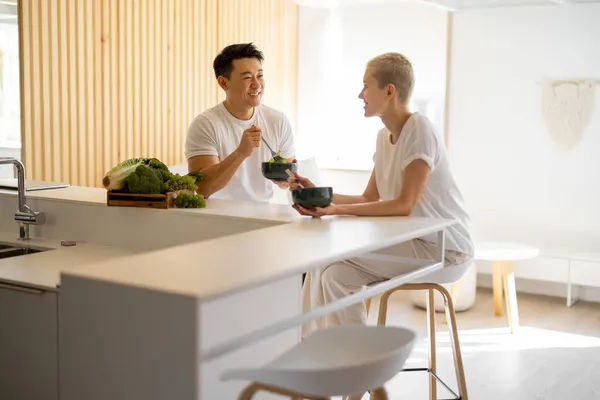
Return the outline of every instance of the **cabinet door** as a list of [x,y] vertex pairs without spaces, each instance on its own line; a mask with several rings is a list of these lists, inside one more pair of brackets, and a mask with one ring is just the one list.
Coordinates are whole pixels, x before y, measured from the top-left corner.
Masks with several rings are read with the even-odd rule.
[[0,399],[23,400],[37,399],[52,400],[58,400],[58,341],[57,318],[57,293],[29,288],[0,282]]

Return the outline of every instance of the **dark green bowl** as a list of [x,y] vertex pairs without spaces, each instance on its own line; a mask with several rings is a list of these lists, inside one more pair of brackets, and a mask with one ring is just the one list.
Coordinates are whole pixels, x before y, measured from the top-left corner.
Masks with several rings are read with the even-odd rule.
[[285,170],[289,169],[292,173],[297,172],[298,167],[296,163],[277,163],[263,162],[261,167],[262,175],[266,178],[270,180],[277,181],[288,181],[288,176]]
[[332,187],[315,187],[311,188],[300,188],[291,190],[293,203],[301,206],[307,209],[311,209],[317,207],[326,207],[331,204],[333,193]]

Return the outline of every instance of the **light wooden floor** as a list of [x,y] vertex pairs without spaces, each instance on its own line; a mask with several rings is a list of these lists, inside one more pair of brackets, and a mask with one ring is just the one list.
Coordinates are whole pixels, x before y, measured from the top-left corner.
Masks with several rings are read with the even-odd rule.
[[[518,295],[521,324],[521,331],[516,335],[511,335],[508,330],[505,317],[494,317],[491,290],[479,289],[477,295],[475,306],[470,310],[457,314],[468,389],[470,399],[479,400],[509,399],[514,400],[546,399],[551,400],[559,399],[572,400],[600,399],[600,304],[581,302],[570,308],[566,307],[563,299],[523,294]],[[407,367],[427,366],[427,357],[425,337],[425,312],[411,305],[406,293],[399,292],[393,296],[389,306],[388,323],[412,328],[424,336],[408,361]],[[427,399],[427,377],[425,373],[412,372],[400,374],[386,385],[391,399]],[[438,373],[452,389],[456,389],[454,374],[446,325],[442,324],[443,314],[439,312],[438,317],[438,353]],[[451,398],[450,394],[439,384],[438,399]],[[378,302],[374,300],[370,321],[375,324]]]

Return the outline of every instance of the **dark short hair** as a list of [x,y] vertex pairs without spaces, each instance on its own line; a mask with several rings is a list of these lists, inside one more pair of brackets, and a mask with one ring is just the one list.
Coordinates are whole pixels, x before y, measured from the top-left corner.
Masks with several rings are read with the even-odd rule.
[[214,58],[213,67],[216,78],[222,76],[229,78],[233,68],[233,61],[237,59],[250,58],[254,58],[262,63],[264,59],[263,53],[252,43],[244,43],[240,44],[233,44],[226,47]]

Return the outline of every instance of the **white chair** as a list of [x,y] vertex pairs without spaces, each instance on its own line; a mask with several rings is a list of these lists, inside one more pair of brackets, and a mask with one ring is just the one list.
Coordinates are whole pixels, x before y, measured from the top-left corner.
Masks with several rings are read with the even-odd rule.
[[346,396],[364,393],[370,390],[372,400],[387,400],[388,398],[383,385],[401,371],[415,344],[416,334],[410,330],[398,327],[356,326],[340,326],[315,331],[304,340],[276,359],[261,368],[231,370],[224,373],[221,380],[239,379],[252,382],[239,395],[238,400],[250,400],[256,392],[263,391],[289,397],[293,399],[326,400],[333,396]]
[[[409,283],[387,291],[381,296],[379,308],[378,321],[378,326],[385,326],[387,317],[387,309],[389,298],[394,292],[401,290],[426,290],[426,302],[429,350],[429,368],[416,368],[405,371],[425,371],[429,373],[429,396],[431,400],[437,399],[437,381],[439,380],[457,399],[468,400],[466,383],[459,341],[454,305],[451,295],[443,285],[453,283],[461,279],[471,265],[471,261],[458,265],[447,267],[427,275],[422,282]],[[458,394],[454,393],[446,384],[437,377],[436,370],[436,336],[434,300],[436,291],[441,294],[444,302],[452,349],[458,390]],[[368,312],[370,308],[371,298],[365,302]]]

